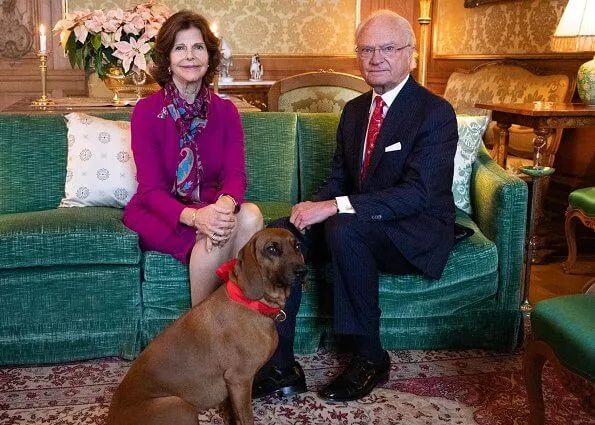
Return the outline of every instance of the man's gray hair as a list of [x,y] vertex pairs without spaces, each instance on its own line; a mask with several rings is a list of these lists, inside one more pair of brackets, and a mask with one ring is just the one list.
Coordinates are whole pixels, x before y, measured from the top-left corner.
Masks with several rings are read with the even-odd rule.
[[407,38],[407,44],[410,45],[413,51],[409,66],[411,71],[417,67],[417,61],[418,53],[416,49],[416,38],[412,27],[408,20],[392,10],[382,9],[374,12],[358,25],[355,34],[355,40],[357,41],[359,34],[364,27],[377,17],[386,17],[394,20],[397,30],[406,34]]

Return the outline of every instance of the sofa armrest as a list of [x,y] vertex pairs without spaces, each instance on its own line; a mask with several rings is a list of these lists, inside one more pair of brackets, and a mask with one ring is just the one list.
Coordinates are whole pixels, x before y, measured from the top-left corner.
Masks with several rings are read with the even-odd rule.
[[505,171],[491,158],[483,145],[473,166],[470,191],[473,210],[473,219],[486,237],[493,241],[496,245],[498,254],[499,276],[499,287],[497,297],[497,302],[506,304],[514,308],[520,306],[525,237],[526,233],[526,222],[528,191],[526,183],[519,178]]

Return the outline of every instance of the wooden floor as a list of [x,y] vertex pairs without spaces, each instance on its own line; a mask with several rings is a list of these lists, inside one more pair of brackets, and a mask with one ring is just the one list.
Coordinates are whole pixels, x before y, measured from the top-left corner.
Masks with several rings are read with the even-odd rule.
[[548,298],[570,294],[580,293],[587,282],[591,279],[595,278],[595,259],[589,259],[576,264],[583,269],[582,274],[565,274],[562,267],[563,259],[556,259],[556,261],[542,265],[532,265],[529,299],[532,304]]

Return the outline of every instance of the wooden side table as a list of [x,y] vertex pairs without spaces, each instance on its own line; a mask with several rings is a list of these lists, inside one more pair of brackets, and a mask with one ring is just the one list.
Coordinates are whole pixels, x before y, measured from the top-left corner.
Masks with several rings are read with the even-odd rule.
[[512,124],[516,124],[533,128],[536,136],[533,142],[534,146],[534,157],[541,165],[542,156],[554,154],[559,146],[547,146],[547,137],[557,129],[595,126],[595,108],[590,108],[583,104],[544,102],[535,102],[522,104],[485,104],[479,103],[474,106],[492,111],[492,120],[496,121],[500,130],[500,139],[498,143],[497,158],[498,164],[505,168],[509,142],[509,129]]
[[531,200],[531,212],[526,246],[525,273],[523,289],[523,299],[521,308],[524,313],[529,313],[532,309],[528,299],[530,280],[530,270],[536,245],[535,222],[541,211],[541,197],[540,188],[542,179],[553,173],[553,169],[544,165],[543,156],[555,154],[559,146],[547,146],[548,136],[557,129],[595,126],[595,109],[582,104],[546,102],[534,102],[526,104],[476,104],[475,107],[492,110],[492,119],[497,122],[500,130],[500,138],[496,151],[498,164],[505,168],[509,142],[509,129],[512,124],[517,124],[533,128],[535,133],[533,141],[533,166],[524,167],[521,171],[531,177],[533,184]]

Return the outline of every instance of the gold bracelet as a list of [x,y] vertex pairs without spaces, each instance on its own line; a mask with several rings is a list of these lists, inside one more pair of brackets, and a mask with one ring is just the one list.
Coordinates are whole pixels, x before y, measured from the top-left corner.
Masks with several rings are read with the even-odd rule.
[[223,193],[219,195],[217,199],[218,200],[223,197],[226,196],[231,200],[234,206],[234,212],[238,213],[239,207],[238,203],[233,196],[227,193]]
[[195,209],[193,209],[192,218],[192,225],[195,229],[196,227],[196,218],[197,210]]

